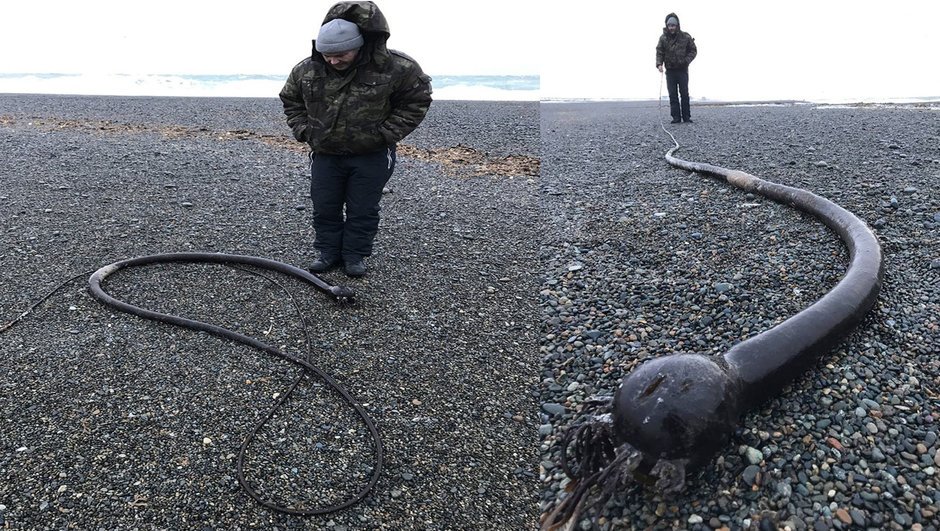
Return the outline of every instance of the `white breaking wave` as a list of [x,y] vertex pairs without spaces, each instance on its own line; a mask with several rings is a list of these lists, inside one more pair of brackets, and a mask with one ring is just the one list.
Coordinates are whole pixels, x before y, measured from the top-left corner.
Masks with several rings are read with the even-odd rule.
[[505,101],[539,101],[539,90],[507,90],[484,86],[462,85],[453,85],[440,88],[433,88],[433,99],[438,100]]
[[0,92],[12,93],[136,96],[181,96],[204,97],[260,97],[276,95],[283,83],[264,79],[236,79],[218,83],[208,82],[181,76],[163,75],[84,74],[78,75],[47,75],[25,74],[21,76],[0,76]]
[[[83,74],[0,74],[0,93],[61,94],[78,95],[143,96],[213,97],[277,97],[287,76],[257,75],[191,76],[177,75]],[[433,97],[437,100],[533,101],[539,101],[539,91],[535,89],[508,89],[456,82],[433,87]]]

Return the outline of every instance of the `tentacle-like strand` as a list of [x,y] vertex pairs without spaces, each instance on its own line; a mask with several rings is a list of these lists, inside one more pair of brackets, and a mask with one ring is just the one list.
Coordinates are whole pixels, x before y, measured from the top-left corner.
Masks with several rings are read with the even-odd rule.
[[[607,466],[585,478],[579,479],[575,489],[549,514],[545,518],[542,524],[542,531],[566,531],[574,528],[583,513],[594,507],[603,507],[609,499],[621,489],[627,487],[633,479],[634,472],[640,467],[643,460],[643,454],[626,443],[616,448],[616,457]],[[600,490],[598,495],[592,497],[591,492],[596,489]]]

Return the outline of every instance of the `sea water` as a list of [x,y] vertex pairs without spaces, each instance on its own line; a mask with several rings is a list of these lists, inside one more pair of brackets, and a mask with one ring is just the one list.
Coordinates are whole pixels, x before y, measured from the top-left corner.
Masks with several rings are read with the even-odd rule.
[[[286,75],[184,75],[162,74],[70,74],[48,73],[0,73],[0,93],[68,94],[81,95],[216,97],[276,97],[286,81]],[[433,98],[437,100],[537,101],[539,97],[539,76],[522,75],[516,76],[474,75],[432,75]]]

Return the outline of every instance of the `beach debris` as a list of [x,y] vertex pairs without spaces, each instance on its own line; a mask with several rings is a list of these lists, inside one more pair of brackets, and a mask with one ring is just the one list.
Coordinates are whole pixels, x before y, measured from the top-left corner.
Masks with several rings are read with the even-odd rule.
[[[214,131],[204,127],[186,127],[174,125],[161,125],[122,123],[108,120],[92,120],[84,121],[60,119],[36,118],[29,122],[30,126],[51,130],[72,130],[85,131],[91,134],[127,134],[136,135],[144,133],[158,134],[170,139],[187,138],[208,138],[219,141],[257,141],[273,147],[304,153],[310,152],[307,145],[296,141],[288,135],[273,135],[240,129],[225,131]],[[459,176],[472,176],[534,177],[540,174],[540,158],[522,155],[495,156],[481,150],[460,144],[455,146],[425,149],[405,144],[398,144],[397,151],[402,156],[441,164],[449,174]],[[17,119],[11,116],[0,116],[0,126],[16,125]]]
[[487,153],[474,148],[458,144],[457,146],[442,148],[422,149],[407,145],[399,145],[398,152],[404,156],[420,160],[440,163],[446,168],[458,174],[463,170],[468,170],[471,176],[491,175],[502,176],[539,176],[540,162],[537,158],[519,155],[511,155],[500,157],[491,156]]

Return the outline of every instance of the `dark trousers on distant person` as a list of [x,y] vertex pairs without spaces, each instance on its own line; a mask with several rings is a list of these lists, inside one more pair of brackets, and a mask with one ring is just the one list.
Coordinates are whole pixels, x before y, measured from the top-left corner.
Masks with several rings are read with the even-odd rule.
[[375,152],[357,155],[341,155],[315,154],[311,156],[311,196],[313,204],[313,222],[315,233],[314,247],[322,257],[332,260],[342,258],[345,263],[352,263],[371,255],[374,238],[378,231],[380,203],[384,187],[393,173],[396,160],[395,146]]
[[681,120],[686,121],[690,120],[690,100],[688,90],[688,85],[689,77],[687,68],[681,69],[666,69],[666,81],[670,101],[671,115],[674,120]]

